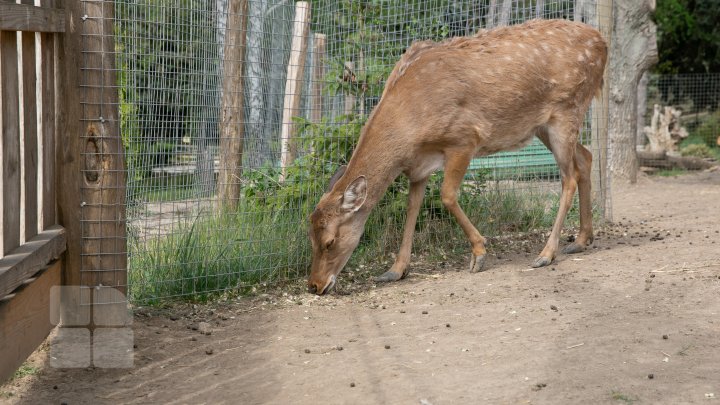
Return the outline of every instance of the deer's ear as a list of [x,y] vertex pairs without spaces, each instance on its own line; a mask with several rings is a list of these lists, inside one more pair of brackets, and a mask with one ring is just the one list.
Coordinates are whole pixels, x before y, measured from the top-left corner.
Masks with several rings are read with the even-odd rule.
[[364,176],[360,176],[351,182],[346,189],[343,195],[342,205],[342,209],[354,212],[358,211],[366,201],[367,193],[367,181]]
[[335,184],[344,174],[348,166],[344,165],[340,166],[333,176],[331,178],[328,186],[326,190],[326,192],[327,192],[331,191]]

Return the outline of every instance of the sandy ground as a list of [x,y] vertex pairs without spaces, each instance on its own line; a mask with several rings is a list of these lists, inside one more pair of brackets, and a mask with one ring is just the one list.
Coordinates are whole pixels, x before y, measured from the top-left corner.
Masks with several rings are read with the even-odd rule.
[[[30,362],[40,370],[0,387],[1,403],[102,403],[447,404],[470,403],[517,404],[623,403],[664,404],[720,404],[720,171],[669,178],[643,178],[636,187],[616,186],[613,196],[614,224],[599,228],[595,248],[575,256],[560,256],[552,266],[535,270],[528,267],[534,256],[495,245],[485,273],[467,274],[463,263],[450,262],[430,267],[417,260],[407,280],[377,287],[366,281],[370,272],[379,274],[383,268],[356,271],[353,277],[344,272],[340,292],[321,298],[299,293],[300,283],[254,298],[230,299],[206,305],[182,305],[164,309],[137,309],[135,319],[135,367],[131,369],[53,369],[47,364],[47,347],[35,353]],[[195,330],[202,320],[213,326],[210,336]],[[533,240],[533,255],[541,243]]]

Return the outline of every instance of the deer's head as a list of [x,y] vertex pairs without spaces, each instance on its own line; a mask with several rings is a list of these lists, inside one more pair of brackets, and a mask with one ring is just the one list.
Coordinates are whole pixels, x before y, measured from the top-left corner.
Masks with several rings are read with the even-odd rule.
[[331,180],[327,191],[322,197],[310,217],[310,226],[309,235],[312,247],[312,264],[308,284],[309,292],[322,295],[331,290],[334,286],[338,275],[349,259],[352,253],[357,246],[363,231],[367,213],[360,210],[367,197],[367,180],[363,175],[354,179],[344,187],[334,187],[339,179],[343,176],[346,167],[341,167]]

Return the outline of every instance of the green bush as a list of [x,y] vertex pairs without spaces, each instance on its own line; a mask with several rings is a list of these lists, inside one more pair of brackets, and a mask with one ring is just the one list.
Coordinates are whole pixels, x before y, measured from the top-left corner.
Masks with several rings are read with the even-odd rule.
[[714,158],[711,148],[704,144],[691,144],[684,147],[682,147],[680,151],[682,156],[687,156],[703,158]]

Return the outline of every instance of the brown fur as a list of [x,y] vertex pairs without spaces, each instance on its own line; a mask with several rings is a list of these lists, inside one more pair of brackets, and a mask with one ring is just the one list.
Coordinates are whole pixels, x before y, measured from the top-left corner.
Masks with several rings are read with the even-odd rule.
[[[600,89],[607,56],[607,46],[598,31],[586,25],[563,20],[533,20],[523,24],[483,31],[472,37],[459,37],[436,43],[429,41],[416,42],[406,51],[389,76],[381,101],[369,118],[345,173],[321,199],[312,217],[313,263],[309,284],[322,293],[329,284],[326,279],[339,273],[357,244],[369,212],[395,178],[403,172],[411,181],[407,224],[400,253],[388,276],[388,280],[403,277],[409,260],[414,226],[428,176],[436,169],[444,166],[445,180],[441,191],[443,203],[456,218],[470,240],[475,262],[470,267],[476,271],[485,252],[484,239],[470,222],[457,204],[457,192],[472,157],[519,148],[538,136],[554,154],[563,178],[563,190],[559,212],[548,243],[535,264],[546,265],[555,258],[562,223],[576,188],[580,189],[581,211],[581,230],[574,248],[580,251],[592,238],[590,203],[590,153],[577,142],[578,132],[592,98]],[[343,200],[357,196],[347,190],[362,190],[367,193],[359,207]],[[320,241],[334,241],[331,249],[323,250]]]

